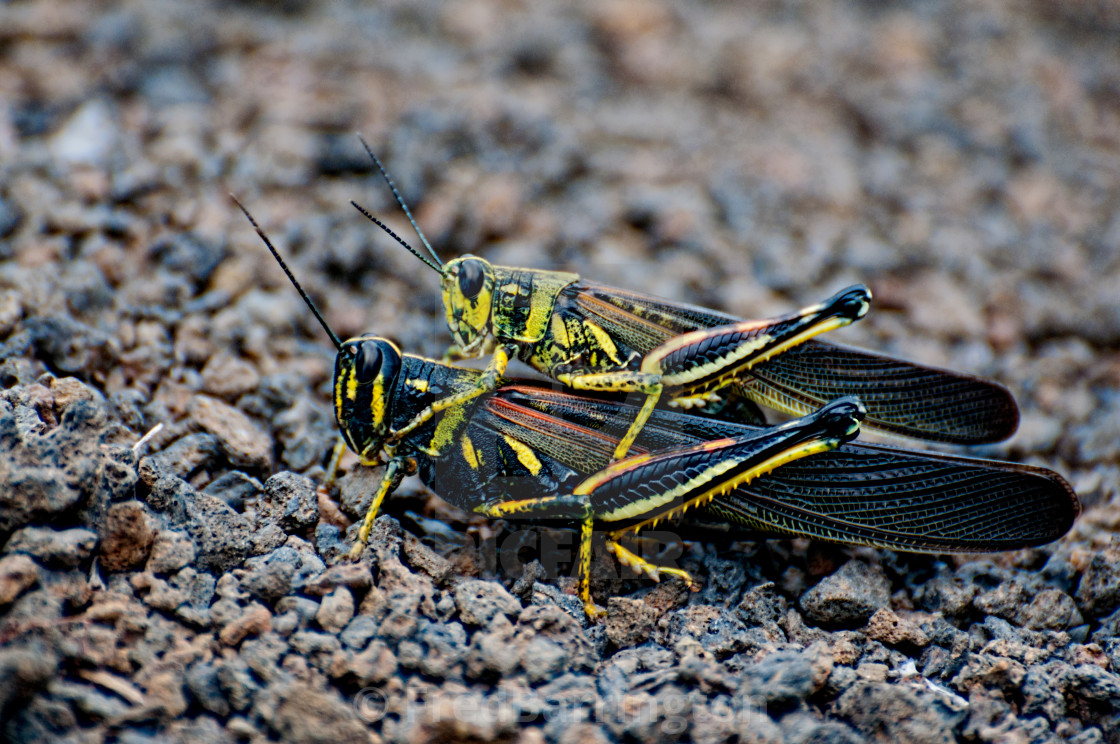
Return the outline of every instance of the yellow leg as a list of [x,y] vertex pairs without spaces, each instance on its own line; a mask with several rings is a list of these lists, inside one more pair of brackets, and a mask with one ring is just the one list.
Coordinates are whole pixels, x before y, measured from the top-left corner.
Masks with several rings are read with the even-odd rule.
[[622,534],[614,533],[608,537],[606,544],[608,551],[614,554],[621,565],[628,566],[637,574],[644,574],[658,583],[662,574],[666,574],[680,578],[693,590],[698,590],[697,582],[693,579],[689,573],[681,569],[662,567],[648,561],[622,546],[618,539]]
[[407,461],[402,458],[390,460],[387,466],[378,490],[367,512],[359,531],[358,537],[350,552],[350,557],[355,560],[360,558],[381,505],[387,495],[398,487],[406,472],[405,465]]
[[590,588],[590,575],[592,551],[593,519],[589,516],[582,521],[581,528],[579,554],[579,596],[583,604],[586,615],[594,619],[606,616],[606,611],[595,604],[591,597]]
[[336,482],[340,461],[347,447],[345,440],[341,435],[338,440],[333,449],[331,457],[327,469],[327,475],[321,487],[324,492],[329,492]]
[[502,502],[479,506],[475,511],[492,518],[499,518],[515,516],[538,517],[546,514],[554,518],[580,519],[580,541],[577,558],[578,584],[578,594],[587,615],[593,619],[602,617],[607,613],[593,602],[590,592],[590,573],[594,519],[589,502],[580,496],[567,494],[528,499]]
[[638,392],[647,394],[643,404],[627,431],[620,440],[612,456],[612,461],[616,462],[627,457],[631,447],[655,408],[662,392],[663,387],[658,374],[632,371],[593,373],[563,373],[556,375],[556,379],[563,384],[577,390],[619,392]]
[[616,462],[627,457],[630,449],[641,430],[647,422],[656,406],[661,394],[661,386],[658,385],[656,391],[648,394],[641,408],[627,431],[619,442],[612,456],[612,460]]

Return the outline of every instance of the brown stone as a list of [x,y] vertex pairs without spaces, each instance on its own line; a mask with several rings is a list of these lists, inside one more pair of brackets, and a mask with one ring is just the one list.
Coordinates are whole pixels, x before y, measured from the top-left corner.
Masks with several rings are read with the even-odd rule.
[[0,605],[8,604],[13,601],[39,580],[39,573],[37,565],[27,555],[15,554],[6,556],[0,560]]
[[109,571],[123,571],[139,567],[147,560],[155,537],[150,518],[143,504],[137,501],[129,501],[111,505],[108,511],[101,542],[100,563],[103,568]]
[[271,629],[271,614],[268,609],[260,605],[254,605],[246,610],[242,615],[231,622],[222,629],[219,636],[220,641],[226,645],[235,645],[248,635],[259,635]]
[[205,395],[197,395],[192,397],[188,405],[188,413],[193,423],[200,428],[216,436],[221,442],[232,464],[239,466],[266,467],[271,463],[271,438],[267,436],[241,411],[218,399]]

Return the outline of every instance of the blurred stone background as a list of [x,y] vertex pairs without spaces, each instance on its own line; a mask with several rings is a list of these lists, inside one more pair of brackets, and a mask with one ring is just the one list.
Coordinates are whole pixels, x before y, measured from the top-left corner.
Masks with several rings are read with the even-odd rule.
[[[0,712],[11,740],[312,740],[361,735],[390,740],[630,740],[854,741],[883,735],[917,741],[897,727],[939,696],[903,685],[908,662],[970,701],[929,715],[927,741],[1117,741],[1119,588],[1112,571],[1120,450],[1120,7],[1108,1],[726,2],[467,0],[460,2],[35,2],[0,4],[0,358],[4,557],[0,559],[0,663],[18,683],[0,687]],[[431,602],[424,628],[385,643],[392,603],[376,605],[377,580],[325,578],[341,537],[316,527],[319,507],[298,472],[316,479],[335,432],[328,393],[330,346],[227,195],[234,191],[269,232],[340,336],[376,329],[414,352],[438,355],[446,345],[435,276],[349,207],[354,198],[408,237],[409,228],[361,148],[357,131],[379,152],[442,257],[474,252],[500,263],[572,270],[594,279],[753,317],[782,313],[863,281],[876,293],[873,313],[835,339],[995,378],[1012,388],[1024,413],[1020,433],[1008,443],[975,452],[1054,467],[1068,477],[1089,509],[1073,533],[1055,548],[969,562],[821,548],[788,541],[759,548],[771,561],[718,593],[659,601],[641,581],[612,631],[537,613],[564,604],[529,587],[482,623],[461,579],[489,572],[461,562],[425,575],[415,539],[443,513],[414,484],[389,512],[405,520],[404,538],[382,533],[382,580],[395,559],[404,583]],[[824,631],[830,622],[806,608],[809,588],[851,557],[891,585],[872,609],[937,614],[923,641],[882,636],[882,625]],[[546,683],[596,699],[600,715],[530,726],[441,715],[443,695],[491,696],[506,676],[526,701]],[[420,657],[487,645],[524,651],[505,672],[460,661],[421,668]],[[796,667],[810,675],[743,726],[746,691]],[[373,683],[419,710],[363,721],[353,695]],[[611,715],[611,702],[642,693],[662,706],[648,723]],[[374,480],[356,472],[343,485],[344,510],[355,513]],[[176,522],[152,502],[162,497],[211,505]],[[303,535],[285,546],[245,542],[264,525]],[[931,599],[944,579],[967,595],[959,606]],[[541,637],[564,652],[554,665],[539,669]],[[730,569],[697,547],[710,583]],[[773,608],[768,640],[742,640],[760,621]],[[1028,618],[1021,609],[1047,590],[1054,594]],[[131,445],[159,423],[164,428],[134,454]],[[740,625],[710,631],[722,611]],[[290,497],[306,509],[268,511]],[[739,713],[721,729],[720,704]],[[491,627],[498,614],[519,640]],[[727,637],[714,647],[696,627]]]

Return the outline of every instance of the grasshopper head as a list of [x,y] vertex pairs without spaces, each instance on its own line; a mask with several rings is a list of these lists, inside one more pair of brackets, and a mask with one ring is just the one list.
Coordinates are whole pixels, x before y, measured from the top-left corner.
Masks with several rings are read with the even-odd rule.
[[450,261],[443,268],[441,289],[448,327],[456,344],[462,352],[470,351],[477,347],[488,334],[495,283],[495,274],[492,265],[483,259],[468,255]]
[[336,359],[334,390],[336,417],[340,430],[353,450],[366,458],[376,455],[389,433],[391,421],[391,402],[401,365],[401,353],[393,343],[381,337],[368,334],[345,341],[340,346]]

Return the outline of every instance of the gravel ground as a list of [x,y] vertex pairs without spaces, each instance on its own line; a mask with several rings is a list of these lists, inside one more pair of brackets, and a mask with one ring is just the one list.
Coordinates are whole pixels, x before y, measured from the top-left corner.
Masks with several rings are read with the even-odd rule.
[[[667,3],[662,0],[394,2],[38,2],[0,4],[0,733],[10,741],[145,742],[371,741],[1120,742],[1120,511],[1120,46],[1120,6],[1108,1]],[[341,563],[349,524],[377,479],[348,463],[338,507],[315,494],[335,431],[328,393],[333,351],[227,196],[232,190],[256,213],[341,336],[377,328],[414,353],[439,354],[446,343],[434,276],[351,209],[350,198],[408,230],[362,152],[356,130],[380,151],[443,257],[476,251],[496,262],[570,269],[602,281],[756,317],[804,306],[858,280],[874,289],[874,312],[836,339],[1000,379],[1016,393],[1024,418],[1012,441],[973,452],[1053,467],[1071,480],[1087,509],[1069,536],[1046,548],[970,559],[906,555],[796,541],[689,545],[681,561],[705,583],[700,593],[626,578],[605,558],[593,589],[611,612],[605,624],[588,625],[570,593],[574,582],[546,567],[569,533],[522,532],[455,513],[410,480],[386,506],[364,563]],[[540,560],[518,561],[523,542]]]

